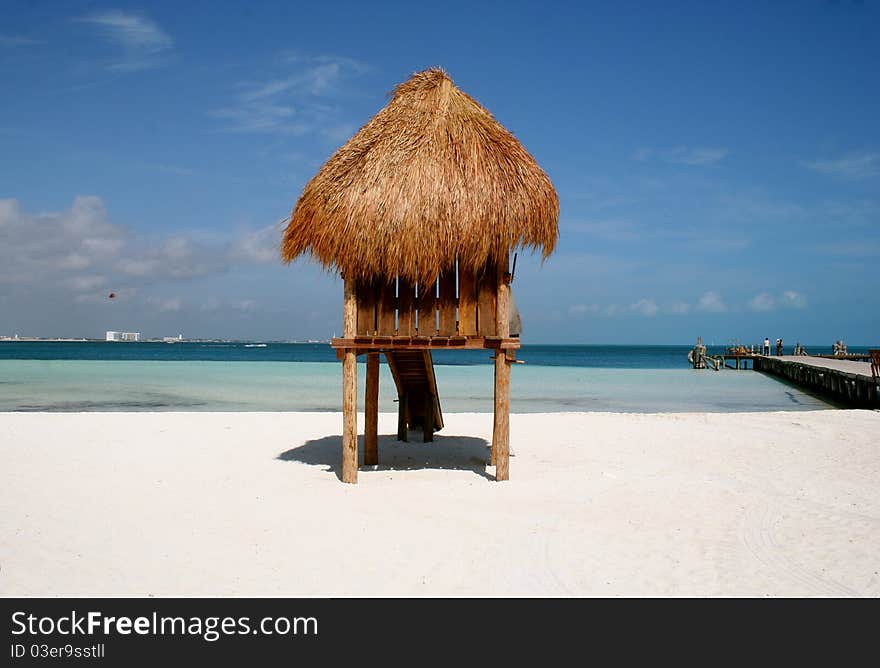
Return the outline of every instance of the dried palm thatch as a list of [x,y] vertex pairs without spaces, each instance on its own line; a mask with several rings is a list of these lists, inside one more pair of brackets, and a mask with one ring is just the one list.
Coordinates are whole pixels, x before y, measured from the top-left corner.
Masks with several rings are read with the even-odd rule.
[[485,108],[455,86],[443,70],[434,68],[413,75],[394,90],[390,102],[330,158],[305,188],[294,209],[282,241],[282,259],[287,262],[308,251],[329,269],[335,267],[353,279],[400,276],[415,281],[432,281],[443,270],[453,266],[457,258],[461,266],[475,270],[519,247],[541,249],[545,258],[553,251],[558,235],[559,199],[547,175],[511,133],[501,126]]

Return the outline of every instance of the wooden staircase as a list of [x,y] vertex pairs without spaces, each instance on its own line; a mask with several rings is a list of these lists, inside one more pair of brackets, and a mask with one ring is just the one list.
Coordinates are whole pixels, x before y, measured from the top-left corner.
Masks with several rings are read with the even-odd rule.
[[443,428],[443,418],[437,390],[432,356],[430,350],[386,350],[385,354],[397,389],[399,405],[398,430],[398,440],[408,441],[408,428],[422,428],[425,442],[433,441],[433,433]]

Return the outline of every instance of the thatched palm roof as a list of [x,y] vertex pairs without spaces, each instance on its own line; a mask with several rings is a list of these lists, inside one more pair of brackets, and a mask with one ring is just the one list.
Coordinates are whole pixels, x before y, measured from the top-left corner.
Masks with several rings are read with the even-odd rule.
[[433,280],[441,270],[451,267],[457,258],[462,266],[476,269],[518,247],[541,248],[545,257],[553,251],[558,235],[559,199],[547,175],[511,133],[501,126],[485,108],[455,86],[443,70],[434,68],[415,74],[395,89],[390,102],[330,158],[305,188],[294,209],[283,237],[282,258],[287,262],[308,251],[328,268],[334,267],[353,278],[392,277],[398,274],[411,280]]

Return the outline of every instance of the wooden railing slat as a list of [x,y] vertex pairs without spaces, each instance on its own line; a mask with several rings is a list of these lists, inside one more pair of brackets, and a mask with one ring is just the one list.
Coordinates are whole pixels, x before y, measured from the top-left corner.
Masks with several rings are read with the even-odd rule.
[[497,283],[497,268],[489,265],[479,272],[477,278],[478,326],[478,333],[482,336],[496,336],[496,305]]
[[376,331],[376,294],[375,283],[364,281],[359,281],[356,286],[357,314],[356,334],[361,335],[373,336]]
[[435,336],[437,331],[436,316],[436,282],[429,285],[425,285],[419,284],[418,311],[418,334],[421,336]]
[[456,295],[456,279],[455,270],[454,268],[441,274],[439,281],[439,327],[438,331],[440,336],[451,336],[456,334],[456,309],[458,301]]
[[414,308],[414,284],[402,278],[398,278],[398,336],[412,336],[416,334]]
[[397,302],[395,293],[396,289],[395,282],[383,282],[379,285],[378,292],[377,315],[377,330],[379,335],[386,336],[394,336],[396,327],[395,322],[395,313]]
[[471,271],[460,268],[459,269],[459,299],[458,334],[464,336],[474,336],[478,334],[477,325],[477,304],[476,287],[474,275]]

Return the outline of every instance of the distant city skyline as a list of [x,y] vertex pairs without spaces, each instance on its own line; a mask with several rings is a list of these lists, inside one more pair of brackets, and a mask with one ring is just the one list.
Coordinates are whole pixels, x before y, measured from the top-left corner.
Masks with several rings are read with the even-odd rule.
[[141,332],[144,338],[175,336],[259,340],[327,339],[341,328],[341,280],[306,260],[282,266],[277,248],[284,222],[306,182],[332,153],[387,102],[387,92],[415,71],[437,64],[513,132],[551,177],[561,198],[559,250],[546,261],[520,252],[514,286],[526,343],[688,344],[698,337],[720,345],[783,338],[786,343],[876,345],[880,336],[880,293],[876,290],[880,251],[880,103],[875,70],[880,58],[880,8],[876,3],[816,2],[788,4],[738,3],[732,7],[676,2],[623,7],[613,3],[508,3],[499,7],[451,2],[443,10],[399,3],[224,3],[218,12],[178,3],[9,3],[0,10],[0,66],[4,104],[0,109],[0,335],[103,338],[108,330]]

